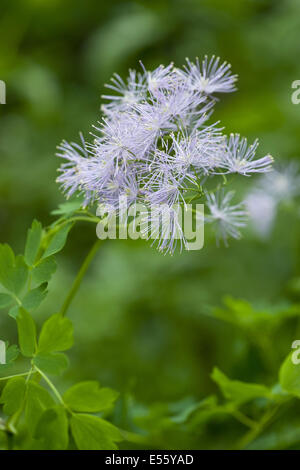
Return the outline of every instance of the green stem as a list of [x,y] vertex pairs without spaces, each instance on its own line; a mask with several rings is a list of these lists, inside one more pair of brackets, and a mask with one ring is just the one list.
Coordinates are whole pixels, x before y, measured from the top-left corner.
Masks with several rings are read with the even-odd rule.
[[54,385],[48,377],[36,366],[35,365],[35,370],[38,372],[48,385],[51,390],[52,390],[54,394],[58,399],[61,404],[65,406],[64,402],[60,394]]
[[277,412],[279,407],[278,403],[276,406],[265,413],[259,423],[242,438],[238,447],[238,449],[244,449],[250,445],[261,433],[270,422],[274,416]]
[[61,310],[61,314],[64,316],[66,314],[69,307],[76,293],[80,286],[82,280],[88,268],[98,249],[102,240],[98,239],[96,241],[87,255],[75,279],[70,291],[69,292],[65,300]]
[[22,373],[20,373],[4,377],[0,377],[0,381],[4,380],[8,380],[12,378],[18,377],[25,376],[29,375],[31,373],[31,369],[30,371]]
[[238,421],[247,427],[251,428],[249,429],[253,429],[256,427],[257,423],[253,420],[247,416],[243,413],[238,410],[233,410],[231,413]]

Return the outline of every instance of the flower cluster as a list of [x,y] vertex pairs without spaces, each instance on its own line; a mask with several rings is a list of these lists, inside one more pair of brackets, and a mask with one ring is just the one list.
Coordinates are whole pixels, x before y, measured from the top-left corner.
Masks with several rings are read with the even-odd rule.
[[126,82],[117,73],[106,87],[113,93],[102,97],[109,102],[102,106],[103,118],[94,128],[93,141],[87,144],[82,137],[81,145],[64,142],[60,145],[58,155],[67,161],[61,165],[58,180],[68,197],[78,191],[84,194],[84,204],[88,205],[97,202],[118,211],[120,199],[126,197],[128,206],[141,202],[148,205],[162,206],[172,214],[173,226],[168,237],[161,232],[158,236],[158,245],[162,250],[173,252],[178,238],[185,245],[185,238],[172,207],[176,204],[184,205],[203,196],[207,198],[207,203],[210,213],[206,220],[215,224],[217,236],[226,242],[228,237],[239,238],[239,227],[243,226],[246,212],[240,205],[231,204],[232,194],[219,193],[213,196],[206,185],[209,179],[226,178],[226,174],[239,174],[248,176],[254,173],[268,172],[271,168],[273,158],[269,155],[256,160],[257,140],[251,145],[237,134],[225,137],[217,124],[207,125],[217,99],[215,93],[226,93],[234,91],[237,77],[231,73],[230,65],[212,56],[210,60],[206,56],[203,61],[188,62],[181,70],[172,63],[166,67],[161,65],[153,71],[147,71],[141,63],[141,73],[131,70]]

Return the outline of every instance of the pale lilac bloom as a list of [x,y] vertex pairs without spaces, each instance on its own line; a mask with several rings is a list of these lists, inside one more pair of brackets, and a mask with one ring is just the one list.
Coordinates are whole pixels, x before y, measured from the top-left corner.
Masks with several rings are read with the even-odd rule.
[[152,245],[157,245],[158,250],[166,254],[168,253],[173,254],[179,242],[180,251],[187,243],[182,226],[180,206],[176,204],[170,207],[169,205],[164,203],[155,206],[151,206],[151,212],[144,214],[144,223],[141,227],[145,226],[147,228],[142,228],[143,233],[147,236],[148,239],[153,239]]
[[129,70],[129,76],[126,83],[116,72],[111,79],[112,84],[105,84],[105,87],[110,89],[119,94],[117,95],[102,95],[103,99],[110,100],[110,102],[102,106],[102,110],[107,114],[110,115],[112,111],[125,111],[129,109],[132,105],[137,104],[144,100],[147,95],[147,89],[145,76],[139,73],[134,70]]
[[140,128],[142,133],[144,137],[144,141],[145,147],[149,150],[156,146],[157,140],[160,137],[162,137],[166,134],[171,131],[175,131],[177,127],[172,121],[172,114],[167,109],[163,109],[160,105],[156,103],[153,104],[146,102],[139,105],[134,106],[133,109],[135,111],[134,118],[136,121],[136,126]]
[[144,71],[144,75],[146,78],[147,83],[149,92],[155,97],[161,90],[169,90],[173,88],[174,84],[176,85],[176,73],[174,70],[174,65],[175,64],[171,63],[166,67],[162,65],[158,66],[154,71],[147,71],[144,66],[142,62],[140,63]]
[[120,171],[116,177],[110,179],[105,188],[102,189],[101,194],[101,200],[107,204],[115,208],[116,211],[118,212],[121,201],[122,203],[122,208],[124,208],[125,202],[127,207],[136,202],[137,202],[139,194],[139,188],[135,173],[130,171],[122,172]]
[[[178,240],[181,248],[187,245],[176,206],[186,207],[188,194],[194,191],[197,199],[201,196],[202,187],[208,179],[226,173],[239,173],[243,175],[271,170],[272,157],[268,156],[255,160],[257,141],[249,148],[246,140],[232,134],[228,141],[216,124],[206,125],[216,102],[213,93],[234,91],[236,76],[232,75],[228,64],[222,64],[214,57],[209,61],[206,56],[201,65],[198,59],[195,64],[187,60],[187,65],[181,71],[171,63],[166,67],[160,66],[150,73],[142,64],[143,74],[131,70],[126,82],[116,73],[107,87],[112,90],[112,94],[103,97],[110,101],[101,108],[105,116],[94,128],[93,141],[87,144],[83,140],[81,145],[64,142],[60,145],[58,155],[67,161],[61,166],[58,180],[68,197],[77,192],[84,193],[85,205],[95,202],[106,205],[120,213],[120,206],[132,207],[137,202],[157,208],[151,216],[152,222],[157,224],[156,240],[160,250],[173,253]],[[239,204],[231,205],[232,194],[219,193],[206,196],[210,213],[205,220],[214,223],[218,237],[226,243],[229,236],[239,238],[239,228],[244,226],[245,212]],[[168,228],[161,222],[164,217],[171,220]]]
[[67,160],[67,162],[62,164],[58,170],[60,174],[57,179],[57,182],[61,183],[62,187],[68,198],[72,196],[77,191],[84,193],[84,206],[88,205],[93,199],[92,191],[85,187],[84,180],[84,174],[86,170],[87,163],[90,157],[86,144],[82,135],[80,134],[82,145],[75,143],[69,143],[64,140],[58,148],[57,156]]
[[247,217],[247,212],[243,203],[235,204],[230,204],[234,195],[234,191],[231,191],[226,194],[222,190],[215,193],[207,194],[207,202],[206,204],[211,214],[205,216],[205,221],[213,224],[218,243],[222,239],[225,245],[228,246],[228,238],[231,237],[237,239],[241,237],[240,229],[246,225]]
[[225,62],[220,65],[220,58],[214,56],[209,60],[206,55],[204,59],[200,64],[198,57],[195,64],[187,59],[187,66],[184,66],[185,72],[192,88],[209,95],[216,93],[228,93],[236,90],[235,83],[237,80],[237,75],[232,75],[231,70],[231,65]]
[[220,166],[226,170],[226,173],[238,173],[246,176],[250,173],[264,173],[272,170],[273,157],[270,154],[258,159],[255,159],[257,147],[258,147],[258,140],[256,139],[253,144],[248,146],[247,139],[245,138],[241,138],[239,134],[231,134],[227,141],[227,145],[224,154],[224,158],[220,165]]
[[180,83],[171,90],[165,91],[160,91],[157,93],[156,100],[160,109],[174,120],[180,125],[182,121],[190,122],[199,120],[201,116],[207,112],[211,106],[211,103],[208,103],[207,98],[199,93],[193,91],[184,83]]

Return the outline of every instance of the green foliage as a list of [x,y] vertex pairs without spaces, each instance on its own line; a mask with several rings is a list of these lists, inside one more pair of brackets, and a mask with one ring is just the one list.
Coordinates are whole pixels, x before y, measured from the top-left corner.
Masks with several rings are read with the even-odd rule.
[[10,347],[7,341],[5,345],[6,351],[6,363],[4,364],[0,364],[0,375],[5,372],[5,370],[9,369],[10,367],[18,357],[19,355],[19,349],[17,345],[10,345]]
[[42,441],[43,446],[45,449],[58,450],[62,450],[67,449],[68,445],[69,436],[68,435],[68,420],[66,412],[63,406],[57,406],[55,407],[46,409],[39,420],[35,432],[35,438]]
[[38,285],[42,284],[42,283],[50,281],[51,277],[55,273],[57,265],[56,264],[55,258],[52,256],[46,258],[39,261],[33,269],[32,272],[32,278],[34,282]]
[[7,290],[16,295],[18,295],[23,288],[26,282],[28,275],[28,271],[25,264],[23,256],[19,256],[15,257],[12,249],[6,244],[2,244],[0,247],[0,282]]
[[[298,305],[282,305],[275,309],[257,308],[247,301],[226,296],[223,307],[209,309],[208,317],[213,321],[221,321],[240,331],[246,343],[255,349],[269,375],[267,381],[247,381],[229,378],[216,366],[211,373],[211,378],[221,391],[222,397],[211,395],[199,400],[188,397],[173,403],[157,403],[149,406],[141,405],[130,393],[121,394],[92,380],[81,381],[72,385],[61,395],[50,377],[62,375],[70,365],[68,357],[63,352],[73,347],[74,331],[72,322],[60,312],[51,315],[42,323],[38,334],[36,311],[48,294],[48,283],[56,267],[54,256],[64,245],[77,212],[67,211],[59,220],[46,230],[38,222],[34,222],[28,233],[24,257],[15,255],[8,245],[0,245],[1,267],[1,284],[6,291],[0,297],[2,308],[8,310],[9,316],[15,320],[18,333],[18,345],[6,346],[6,364],[0,366],[1,381],[5,382],[0,399],[4,416],[0,446],[7,448],[6,432],[13,436],[12,447],[28,449],[68,449],[75,445],[79,449],[116,449],[120,441],[125,448],[128,440],[136,446],[177,448],[177,443],[188,448],[191,436],[203,435],[211,426],[230,426],[233,430],[225,447],[258,448],[265,439],[264,431],[271,423],[278,410],[294,399],[300,398],[299,371],[289,354],[282,364],[270,354],[270,344],[266,339],[266,332],[273,334],[281,330],[285,323],[298,318],[299,312]],[[22,364],[28,364],[24,373],[11,375],[6,378],[2,375],[18,363],[19,351],[23,359]],[[236,425],[247,429],[238,443],[234,443]],[[95,222],[93,215],[80,209],[80,220],[89,219]],[[294,433],[284,439],[296,442]],[[282,440],[278,440],[278,446],[284,445]],[[129,430],[120,431],[119,426]],[[109,422],[107,416],[114,421]]]
[[83,198],[81,197],[76,197],[76,199],[65,202],[61,204],[59,204],[58,209],[52,211],[52,215],[68,216],[73,214],[77,211],[81,209],[83,202]]
[[24,399],[26,387],[26,383],[24,377],[14,377],[8,381],[4,388],[1,396],[0,401],[3,405],[3,409],[4,413],[10,416],[17,412],[22,405]]
[[272,394],[270,390],[266,387],[262,385],[249,383],[245,383],[237,380],[231,380],[217,368],[214,368],[211,378],[217,383],[221,390],[225,398],[230,401],[240,404],[250,401],[257,398],[263,397],[268,399],[272,398]]
[[39,353],[50,352],[64,351],[72,347],[74,339],[73,338],[73,327],[72,323],[69,319],[64,317],[59,313],[51,316],[44,324],[39,337],[38,345],[38,349]]
[[67,237],[70,230],[72,226],[71,224],[67,224],[56,230],[55,231],[55,232],[51,238],[49,243],[43,255],[43,259],[51,256],[57,253],[62,250],[67,240]]
[[39,286],[29,291],[24,297],[22,301],[23,307],[28,310],[34,310],[39,307],[42,301],[46,298],[47,294],[47,283],[44,284]]
[[7,307],[12,303],[13,299],[11,296],[11,295],[4,293],[0,293],[0,307],[1,309]]
[[112,412],[118,393],[109,388],[101,388],[96,381],[81,382],[68,389],[62,397],[48,375],[61,375],[69,365],[68,357],[62,352],[71,348],[74,343],[72,322],[60,313],[52,314],[43,324],[37,337],[36,321],[31,314],[37,309],[48,294],[47,284],[55,270],[56,264],[53,256],[63,248],[72,224],[66,219],[62,219],[59,224],[44,230],[39,222],[34,221],[31,228],[28,232],[24,256],[15,256],[9,245],[0,245],[0,279],[2,286],[11,293],[2,292],[0,296],[0,306],[4,309],[15,303],[9,310],[9,314],[16,322],[18,334],[18,345],[6,346],[6,363],[0,365],[0,374],[4,373],[17,359],[20,351],[25,360],[31,360],[27,372],[6,377],[0,376],[0,380],[6,380],[0,398],[4,415],[9,417],[6,422],[0,420],[0,448],[7,448],[8,444],[5,433],[15,436],[14,448],[63,450],[69,448],[69,426],[79,450],[91,447],[96,449],[117,448],[115,443],[122,439],[119,429],[101,418],[88,414],[76,414],[77,411],[88,413]]
[[100,388],[98,382],[94,381],[88,381],[86,382],[82,382],[75,385],[66,391],[63,397],[65,403],[74,411],[80,412],[95,413],[111,408],[118,397],[118,393],[111,389],[107,388]]
[[38,221],[34,220],[32,224],[32,226],[28,231],[25,249],[24,257],[26,262],[28,266],[33,266],[37,256],[39,250],[42,237],[42,226]]
[[55,406],[55,401],[47,390],[31,379],[27,384],[27,398],[25,408],[25,417],[29,432],[33,437],[35,434],[36,427],[43,413],[48,409],[50,409]]
[[300,372],[299,365],[292,362],[291,354],[287,356],[280,369],[279,379],[282,389],[290,394],[300,398]]
[[18,313],[16,320],[17,322],[18,333],[20,350],[25,357],[32,357],[36,349],[36,328],[35,323],[32,317],[29,312],[24,309],[25,308],[20,307]]
[[118,448],[115,443],[123,440],[120,432],[116,427],[104,420],[95,416],[84,414],[73,414],[71,420],[71,429],[74,440],[79,450],[113,450]]
[[67,368],[69,364],[67,356],[61,353],[38,353],[33,360],[33,364],[47,374],[54,375],[59,375]]

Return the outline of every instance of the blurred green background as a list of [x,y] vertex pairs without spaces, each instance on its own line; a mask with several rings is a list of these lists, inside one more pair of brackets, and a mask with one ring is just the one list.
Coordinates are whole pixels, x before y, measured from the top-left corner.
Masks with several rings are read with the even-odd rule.
[[[64,198],[55,182],[59,162],[55,155],[56,147],[62,139],[77,140],[80,130],[87,136],[91,125],[99,119],[103,85],[115,71],[125,77],[129,68],[138,68],[140,58],[148,69],[173,61],[180,66],[186,58],[215,54],[232,64],[233,71],[239,75],[238,90],[235,94],[221,97],[212,120],[220,120],[228,132],[238,132],[252,139],[259,136],[261,156],[269,152],[279,161],[300,156],[300,106],[291,104],[292,82],[300,78],[300,2],[296,0],[110,0],[25,0],[1,0],[0,17],[0,77],[7,85],[7,105],[0,105],[0,242],[9,241],[17,253],[23,249],[26,231],[34,217],[46,225],[54,219],[49,214]],[[75,346],[70,354],[71,368],[60,384],[63,388],[77,380],[99,379],[102,384],[116,388],[122,395],[114,420],[125,428],[140,426],[159,434],[160,446],[196,448],[232,447],[231,443],[241,431],[238,425],[229,421],[190,433],[183,430],[164,433],[163,418],[166,406],[185,411],[192,402],[218,391],[209,374],[215,365],[231,377],[273,385],[281,361],[289,353],[292,341],[297,338],[297,322],[292,319],[276,325],[262,324],[255,333],[261,338],[262,348],[268,348],[269,361],[257,349],[243,328],[233,321],[222,321],[214,316],[214,308],[223,305],[224,295],[251,302],[250,319],[262,311],[273,317],[298,302],[300,289],[297,282],[300,271],[299,219],[290,211],[280,215],[271,238],[265,242],[259,240],[248,230],[241,241],[232,241],[229,248],[217,248],[207,234],[204,250],[172,256],[161,256],[149,243],[129,241],[110,241],[103,244],[70,310],[70,317],[75,323]],[[60,259],[58,272],[51,284],[49,297],[36,313],[37,322],[57,311],[85,254],[95,237],[95,228],[80,224],[75,229]],[[15,342],[15,322],[2,314],[0,318],[0,336]],[[247,178],[241,192],[253,183]]]

